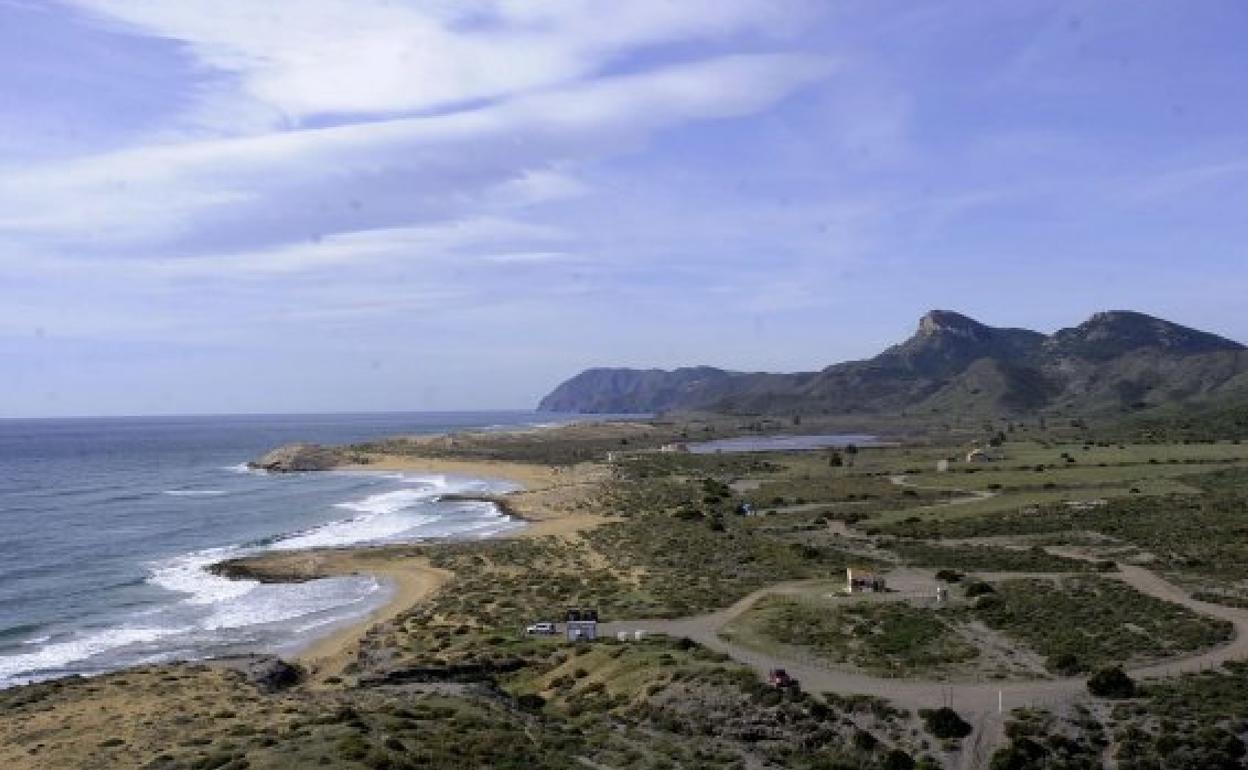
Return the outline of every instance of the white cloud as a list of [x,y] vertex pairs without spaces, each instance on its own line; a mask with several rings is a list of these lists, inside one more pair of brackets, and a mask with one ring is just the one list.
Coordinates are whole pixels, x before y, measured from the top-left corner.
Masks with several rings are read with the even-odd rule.
[[223,3],[212,0],[72,0],[89,11],[147,34],[182,41],[206,67],[238,77],[241,96],[276,109],[296,121],[321,114],[381,114],[437,108],[565,84],[594,73],[622,54],[639,47],[679,41],[722,38],[736,33],[791,29],[808,14],[809,0],[538,0],[457,0],[453,2],[396,2],[392,0],[250,0],[244,3]]
[[[309,271],[348,265],[359,267],[374,263],[399,261],[419,265],[457,259],[474,259],[476,251],[496,249],[501,246],[554,244],[566,240],[568,234],[556,228],[509,220],[484,217],[429,225],[337,233],[313,240],[240,253],[168,259],[152,263],[141,262],[134,266],[141,270],[149,268],[158,275],[181,278],[268,276]],[[556,252],[531,252],[512,254],[487,254],[480,259],[502,262],[511,257],[516,261],[548,261]]]
[[502,265],[535,265],[572,262],[577,260],[576,256],[565,252],[555,251],[536,251],[532,252],[514,252],[484,255],[481,259],[486,262]]
[[[550,169],[623,151],[643,141],[650,132],[690,121],[745,115],[763,108],[802,85],[827,76],[831,65],[819,57],[795,54],[722,56],[520,97],[502,103],[442,116],[395,119],[244,137],[146,146],[6,175],[0,183],[0,235],[44,238],[64,246],[88,245],[95,249],[112,240],[132,244],[171,238],[197,225],[222,231],[262,222],[278,241],[307,237],[310,208],[327,198],[366,198],[381,221],[367,223],[373,228],[421,220],[461,218],[461,209],[493,194],[538,200],[577,194],[584,190],[568,174]],[[320,216],[322,233],[350,229],[351,212]]]

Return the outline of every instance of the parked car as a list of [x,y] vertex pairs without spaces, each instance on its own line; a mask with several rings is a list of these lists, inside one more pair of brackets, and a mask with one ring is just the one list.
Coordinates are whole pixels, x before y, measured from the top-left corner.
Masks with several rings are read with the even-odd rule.
[[552,622],[539,622],[528,626],[525,630],[526,635],[555,635],[558,633],[556,624]]

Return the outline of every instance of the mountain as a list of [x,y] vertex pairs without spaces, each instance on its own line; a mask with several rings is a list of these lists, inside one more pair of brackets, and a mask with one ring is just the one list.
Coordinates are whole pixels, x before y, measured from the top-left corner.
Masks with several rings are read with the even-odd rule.
[[705,366],[680,368],[670,371],[657,369],[643,370],[620,368],[594,368],[586,370],[561,384],[541,401],[538,410],[550,412],[617,413],[658,412],[686,408],[691,404],[717,401],[732,391],[734,383],[746,375]]
[[735,372],[704,366],[666,370],[589,369],[564,382],[538,404],[541,411],[614,413],[706,410],[733,413],[851,413],[918,412],[1025,413],[1053,407],[1083,412],[1130,410],[1175,403],[1207,403],[1248,393],[1248,349],[1239,343],[1134,311],[1099,312],[1083,323],[1048,335],[1024,329],[990,327],[955,311],[933,310],[922,317],[913,336],[870,359],[836,364],[819,371],[784,374]]

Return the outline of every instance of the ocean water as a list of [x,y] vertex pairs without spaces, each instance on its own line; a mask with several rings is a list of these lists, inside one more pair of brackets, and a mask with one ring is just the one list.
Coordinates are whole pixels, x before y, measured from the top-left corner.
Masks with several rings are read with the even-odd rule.
[[401,433],[438,433],[446,430],[559,423],[573,417],[523,412],[468,413],[0,420],[0,687],[67,674],[91,674],[135,664],[245,652],[287,650],[383,604],[390,588],[369,577],[335,578],[288,585],[225,580],[203,569],[221,559],[268,550],[455,537],[485,537],[519,526],[488,503],[440,500],[446,493],[508,490],[505,481],[448,476],[375,472],[351,473],[267,474],[248,471],[244,463],[272,447],[293,441],[341,443]]

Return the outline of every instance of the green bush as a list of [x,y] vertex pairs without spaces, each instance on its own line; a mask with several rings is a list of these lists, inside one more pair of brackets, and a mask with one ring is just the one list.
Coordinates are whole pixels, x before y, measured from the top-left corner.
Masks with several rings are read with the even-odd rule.
[[948,707],[942,707],[938,709],[925,709],[919,711],[919,715],[929,733],[942,740],[960,739],[972,733],[972,726],[960,717],[959,713]]
[[1089,678],[1087,684],[1089,691],[1095,696],[1108,698],[1130,698],[1136,694],[1136,687],[1134,682],[1119,665],[1100,669],[1093,673]]
[[981,581],[971,581],[965,587],[965,597],[972,598],[984,595],[995,593],[995,590],[989,583]]

